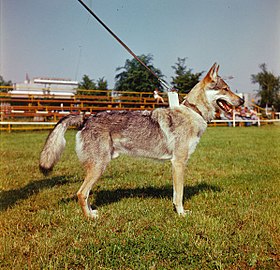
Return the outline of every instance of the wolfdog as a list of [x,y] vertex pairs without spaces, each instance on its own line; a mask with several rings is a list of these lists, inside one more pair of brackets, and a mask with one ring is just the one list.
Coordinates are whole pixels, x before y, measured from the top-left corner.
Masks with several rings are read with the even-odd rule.
[[101,176],[109,162],[121,154],[144,157],[161,160],[171,160],[172,166],[173,190],[173,202],[175,209],[179,215],[185,216],[186,212],[183,207],[184,169],[187,162],[197,145],[209,122],[214,118],[215,111],[219,110],[227,112],[231,110],[233,106],[239,106],[244,103],[243,99],[233,93],[227,84],[218,74],[219,66],[215,63],[210,69],[207,74],[186,96],[181,104],[173,109],[167,108],[158,108],[152,111],[104,111],[86,118],[82,115],[69,115],[61,119],[50,133],[43,148],[40,158],[40,169],[45,174],[51,171],[60,158],[66,143],[63,135],[69,126],[78,126],[79,130],[76,135],[76,152],[86,171],[85,179],[77,194],[78,200],[85,216],[93,219],[99,217],[96,209],[92,209],[88,199],[90,191],[94,185]]

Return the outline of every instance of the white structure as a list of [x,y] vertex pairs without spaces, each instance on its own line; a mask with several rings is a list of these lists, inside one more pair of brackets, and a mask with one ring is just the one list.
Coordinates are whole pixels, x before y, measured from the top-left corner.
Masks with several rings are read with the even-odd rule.
[[244,93],[243,96],[244,96],[245,102],[244,106],[249,107],[251,107],[252,104],[258,104],[260,101],[260,97],[255,93]]
[[255,104],[258,104],[260,100],[260,97],[255,93],[249,93],[243,92],[245,93],[237,93],[235,94],[244,99],[244,105],[242,106],[247,107],[248,107],[248,108]]
[[16,94],[21,95],[19,94],[30,95],[49,95],[65,97],[70,97],[75,95],[78,87],[78,83],[77,81],[73,81],[69,79],[51,78],[43,78],[39,77],[41,78],[35,78],[31,81],[27,79],[24,83],[18,83],[14,84],[13,90],[11,92],[12,94]]

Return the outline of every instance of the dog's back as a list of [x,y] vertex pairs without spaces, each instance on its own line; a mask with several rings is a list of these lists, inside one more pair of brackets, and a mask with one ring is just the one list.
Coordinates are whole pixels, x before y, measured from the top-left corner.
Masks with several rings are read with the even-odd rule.
[[157,109],[151,112],[132,112],[126,111],[118,112],[114,111],[110,112],[102,112],[90,117],[84,124],[83,128],[77,133],[76,149],[79,159],[83,162],[87,162],[88,159],[93,160],[104,156],[114,158],[122,154],[126,154],[134,156],[139,156],[157,159],[171,159],[175,144],[184,139],[184,143],[188,143],[187,137],[191,138],[206,128],[206,124],[196,127],[196,120],[191,111],[189,112],[187,108],[183,106],[175,111],[168,109]]

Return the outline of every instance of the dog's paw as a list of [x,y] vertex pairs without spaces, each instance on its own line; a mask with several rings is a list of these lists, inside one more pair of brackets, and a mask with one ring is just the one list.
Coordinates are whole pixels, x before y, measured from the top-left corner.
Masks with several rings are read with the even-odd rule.
[[98,219],[99,215],[98,214],[98,210],[95,209],[95,210],[90,209],[90,210],[87,216],[88,218],[94,220]]
[[190,210],[182,210],[184,211],[177,212],[180,217],[187,217],[191,215],[192,213],[192,211]]

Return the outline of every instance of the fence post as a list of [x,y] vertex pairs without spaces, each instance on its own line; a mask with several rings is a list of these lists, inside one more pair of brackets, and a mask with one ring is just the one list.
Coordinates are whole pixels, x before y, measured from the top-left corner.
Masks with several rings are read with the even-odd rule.
[[233,111],[233,127],[235,127],[236,126],[235,121],[235,111]]

